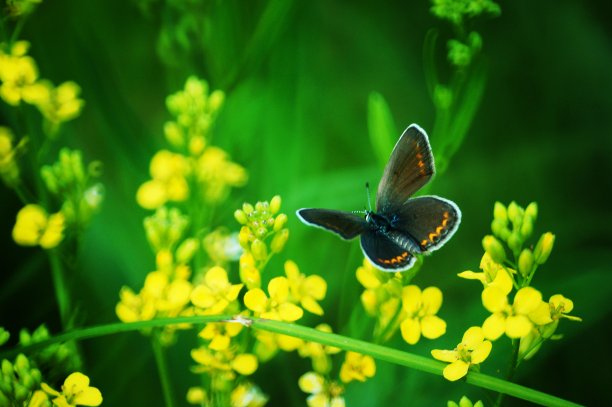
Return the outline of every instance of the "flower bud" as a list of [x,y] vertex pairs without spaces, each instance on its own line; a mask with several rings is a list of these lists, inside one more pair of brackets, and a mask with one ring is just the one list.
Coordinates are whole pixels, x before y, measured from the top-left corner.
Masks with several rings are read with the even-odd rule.
[[508,215],[506,207],[501,203],[499,202],[495,202],[494,207],[494,219],[506,223],[508,219]]
[[182,264],[186,264],[192,259],[196,252],[198,248],[198,244],[197,239],[193,238],[188,238],[182,242],[179,246],[176,251],[176,256],[178,263]]
[[267,248],[265,244],[260,240],[259,239],[255,239],[251,245],[251,252],[256,260],[265,260],[267,256]]
[[248,203],[244,203],[242,209],[246,215],[249,215],[254,212],[255,209],[254,209],[253,205],[252,205]]
[[237,222],[243,225],[245,225],[247,222],[247,217],[246,213],[242,210],[239,209],[234,212],[234,216]]
[[286,214],[279,214],[274,220],[273,226],[273,230],[276,232],[280,231],[286,223],[288,218]]
[[497,218],[492,221],[491,225],[491,229],[494,235],[498,237],[503,240],[507,240],[507,239],[511,232],[507,226],[507,222],[503,220]]
[[527,277],[531,271],[533,267],[534,261],[534,257],[532,251],[528,249],[523,249],[519,257],[518,262],[518,268],[520,272],[523,277]]
[[531,219],[532,222],[536,220],[538,213],[538,207],[536,202],[531,202],[527,207],[525,210],[525,217]]
[[549,232],[545,232],[540,238],[534,250],[535,263],[542,264],[546,262],[553,248],[555,239],[555,235]]
[[280,209],[281,205],[281,197],[278,195],[277,195],[273,197],[270,202],[270,210],[272,214],[273,215],[277,213]]
[[162,249],[157,252],[156,257],[156,265],[159,270],[164,269],[171,266],[173,259],[172,253],[168,250],[166,249]]
[[184,146],[185,142],[185,138],[182,130],[177,123],[172,121],[169,121],[164,124],[164,134],[166,139],[168,143],[175,147],[180,148]]
[[506,256],[505,251],[501,243],[492,235],[488,235],[483,238],[482,244],[484,249],[495,262],[502,264],[506,260]]
[[522,237],[523,240],[526,240],[532,234],[533,230],[533,222],[531,218],[527,217],[525,217],[521,226],[520,233]]
[[523,210],[516,202],[512,201],[509,205],[507,211],[508,217],[513,224],[519,224],[522,219],[522,216]]
[[289,235],[289,230],[287,229],[282,229],[281,231],[276,234],[272,240],[270,247],[271,247],[272,252],[277,253],[281,252],[285,245],[288,239]]
[[520,236],[518,232],[512,232],[508,238],[507,243],[509,248],[515,253],[517,253],[520,249],[522,245],[523,241]]

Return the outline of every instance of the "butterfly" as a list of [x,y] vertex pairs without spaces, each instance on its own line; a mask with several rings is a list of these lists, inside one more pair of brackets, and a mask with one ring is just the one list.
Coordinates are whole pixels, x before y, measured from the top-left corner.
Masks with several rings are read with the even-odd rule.
[[392,272],[409,270],[415,263],[417,255],[431,253],[444,245],[456,231],[461,221],[461,211],[454,202],[437,196],[410,197],[431,179],[435,172],[433,155],[426,132],[416,124],[412,124],[402,134],[394,147],[377,190],[376,211],[368,210],[363,214],[335,210],[306,208],[300,209],[295,213],[306,224],[321,228],[334,233],[346,241],[360,236],[361,248],[364,254],[374,266],[383,271]]

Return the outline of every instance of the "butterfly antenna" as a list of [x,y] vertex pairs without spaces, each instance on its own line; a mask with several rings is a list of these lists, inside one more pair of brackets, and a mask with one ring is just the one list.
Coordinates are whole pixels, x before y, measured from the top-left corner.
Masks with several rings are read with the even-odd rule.
[[365,182],[367,183],[365,184],[367,197],[368,207],[369,211],[372,212],[371,198],[370,193],[369,186],[369,182]]

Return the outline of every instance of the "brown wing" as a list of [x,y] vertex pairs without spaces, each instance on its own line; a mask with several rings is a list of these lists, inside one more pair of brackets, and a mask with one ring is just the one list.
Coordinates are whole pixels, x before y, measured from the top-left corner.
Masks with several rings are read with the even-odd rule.
[[426,132],[416,124],[411,124],[403,133],[396,144],[393,150],[378,187],[377,196],[377,212],[382,213],[392,213],[402,205],[407,199],[428,182],[435,172],[433,156]]
[[343,239],[348,240],[353,239],[367,229],[368,225],[365,217],[348,212],[333,210],[305,208],[297,211],[297,216],[305,223],[312,226],[319,227],[337,234]]

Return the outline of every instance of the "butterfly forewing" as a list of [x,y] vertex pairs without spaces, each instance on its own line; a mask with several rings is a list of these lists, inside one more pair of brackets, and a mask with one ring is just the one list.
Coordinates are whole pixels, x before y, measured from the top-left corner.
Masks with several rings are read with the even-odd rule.
[[426,132],[415,124],[411,124],[404,132],[396,144],[393,150],[378,187],[377,196],[377,212],[382,213],[392,213],[404,203],[407,199],[428,182],[434,173],[434,163],[432,153]]
[[322,209],[301,209],[297,211],[298,217],[304,222],[310,225],[317,226],[337,234],[342,238],[346,240],[353,239],[367,229],[368,225],[364,216],[342,211]]
[[461,218],[461,213],[457,205],[450,201],[436,196],[424,196],[410,199],[397,209],[392,218],[391,225],[393,228],[408,235],[416,241],[424,252],[430,252],[436,250],[449,240],[459,226]]
[[397,245],[383,234],[374,230],[367,230],[361,236],[361,247],[363,252],[373,265],[382,270],[387,272],[394,271],[403,271],[412,267],[416,259],[411,253]]

